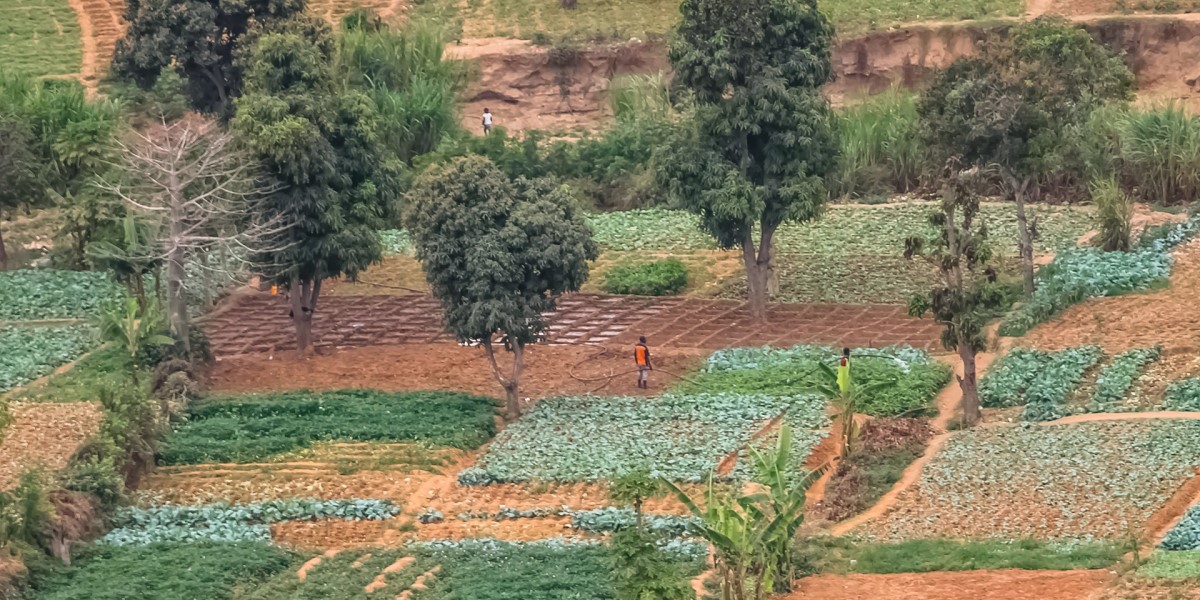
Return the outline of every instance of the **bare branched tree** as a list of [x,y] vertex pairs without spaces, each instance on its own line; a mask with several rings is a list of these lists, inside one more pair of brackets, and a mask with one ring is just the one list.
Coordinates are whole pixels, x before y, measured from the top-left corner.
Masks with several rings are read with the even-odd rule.
[[[119,142],[115,175],[98,186],[122,201],[157,238],[146,250],[166,266],[168,317],[172,334],[190,354],[187,294],[191,290],[211,299],[211,286],[242,279],[250,272],[250,258],[256,254],[282,249],[286,243],[282,234],[290,225],[281,217],[264,217],[264,211],[256,210],[257,203],[278,188],[259,177],[255,162],[234,148],[232,137],[210,119],[192,115],[171,123],[164,122],[131,133],[126,141]],[[191,278],[188,270],[201,276]]]

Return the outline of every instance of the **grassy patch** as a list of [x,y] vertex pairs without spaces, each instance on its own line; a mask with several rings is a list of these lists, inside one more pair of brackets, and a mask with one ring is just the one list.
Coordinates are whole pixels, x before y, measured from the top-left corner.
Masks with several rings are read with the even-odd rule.
[[894,25],[930,21],[968,20],[1021,15],[1024,9],[1024,3],[1013,0],[895,0],[887,2],[875,2],[871,0],[827,0],[820,3],[820,8],[828,14],[835,24],[839,35],[844,37]]
[[430,600],[458,600],[475,599],[484,600],[609,600],[614,598],[613,578],[606,548],[598,546],[563,547],[499,544],[492,550],[450,549],[434,553],[433,559],[443,565],[438,580],[424,597]]
[[832,521],[841,521],[866,510],[888,491],[900,478],[904,470],[923,453],[932,432],[924,419],[876,419],[865,424],[860,432],[858,448],[852,456],[841,462],[828,485],[825,497],[819,509],[823,516]]
[[59,567],[36,578],[32,600],[216,600],[233,598],[236,589],[247,587],[281,572],[296,577],[289,570],[296,562],[293,555],[274,546],[258,543],[210,543],[188,544],[165,543],[146,546],[93,546],[70,568]]
[[1119,561],[1124,551],[1122,546],[1106,542],[1060,544],[1030,539],[1014,540],[976,540],[923,539],[889,544],[865,543],[832,551],[824,568],[830,572],[883,574],[1006,569],[1049,570],[1094,569],[1108,567]]
[[680,293],[687,287],[689,278],[688,270],[680,260],[673,258],[668,258],[649,262],[620,264],[615,266],[606,273],[603,285],[604,291],[608,293],[653,296],[666,296]]
[[[840,355],[835,349],[817,346],[797,346],[790,349],[745,348],[720,351],[710,356],[708,368],[678,385],[677,391],[688,393],[767,394],[784,395],[816,393],[815,385],[820,380],[817,365],[820,361],[833,366]],[[865,385],[880,381],[892,383],[865,398],[857,411],[879,417],[923,412],[950,378],[950,368],[933,360],[925,352],[909,349],[861,349],[853,351],[853,372],[857,381]]]
[[306,447],[317,441],[418,441],[462,448],[476,448],[495,433],[494,402],[489,399],[450,392],[388,393],[366,390],[347,390],[318,393],[303,391],[208,400],[193,408],[187,421],[165,443],[159,457],[160,463],[171,465],[213,462],[252,462]]
[[82,63],[82,44],[78,19],[66,0],[21,0],[0,4],[0,63],[11,72],[33,76],[74,74],[80,72]]
[[[128,359],[118,346],[108,345],[99,348],[79,361],[69,370],[52,377],[43,385],[23,390],[17,395],[16,399],[29,402],[93,402],[98,400],[100,390],[107,388],[115,388],[128,383],[129,377],[127,369]],[[148,373],[142,373],[139,379],[143,384],[148,385],[149,381]]]
[[1153,554],[1148,562],[1138,569],[1137,573],[1139,577],[1154,579],[1200,579],[1200,551],[1179,551],[1173,552],[1161,551]]

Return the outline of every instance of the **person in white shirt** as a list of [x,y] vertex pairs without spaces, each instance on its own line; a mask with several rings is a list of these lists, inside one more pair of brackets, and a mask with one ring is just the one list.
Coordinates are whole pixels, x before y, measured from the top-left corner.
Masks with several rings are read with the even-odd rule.
[[489,135],[493,125],[493,116],[489,109],[485,107],[483,110],[482,122],[484,135]]

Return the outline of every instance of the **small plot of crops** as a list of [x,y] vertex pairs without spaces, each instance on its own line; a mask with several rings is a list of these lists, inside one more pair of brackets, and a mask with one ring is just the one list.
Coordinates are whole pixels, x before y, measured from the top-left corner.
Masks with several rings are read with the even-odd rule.
[[166,441],[159,455],[159,463],[169,465],[194,464],[209,462],[253,462],[307,447],[317,441],[380,442],[417,442],[468,449],[477,447],[495,434],[494,401],[485,398],[446,392],[410,393],[387,393],[365,390],[316,393],[305,391],[210,400],[193,407],[187,420]]
[[95,339],[93,332],[86,326],[67,326],[63,327],[0,327],[0,392],[7,391],[50,373],[56,368],[76,359],[93,346]]
[[[740,348],[718,351],[710,356],[702,372],[679,385],[677,391],[691,393],[769,394],[786,395],[817,393],[816,385],[822,381],[818,365],[836,366],[841,350],[823,346],[798,345],[791,348]],[[880,349],[852,349],[852,372],[856,381],[863,385],[885,382],[890,384],[866,396],[857,408],[857,412],[878,416],[894,416],[907,413],[918,413],[929,407],[933,398],[950,381],[950,368],[932,359],[927,352],[906,346]]]
[[[740,451],[766,423],[784,414],[795,430],[795,450],[806,455],[825,434],[819,429],[827,425],[824,400],[815,396],[776,396],[736,394],[669,395],[658,398],[598,397],[572,397],[544,400],[518,421],[505,429],[473,468],[460,472],[459,483],[470,485],[538,480],[563,482],[611,479],[625,472],[646,469],[675,481],[702,481],[725,458]],[[743,478],[746,460],[725,477]]]
[[82,319],[95,316],[106,303],[117,297],[117,287],[107,273],[92,271],[73,271],[25,269],[0,273],[0,321],[60,319]]
[[1200,505],[1192,507],[1162,541],[1160,545],[1164,550],[1179,551],[1200,551]]
[[945,447],[925,469],[916,485],[901,495],[900,501],[886,519],[867,527],[870,535],[889,540],[940,537],[1017,539],[1027,537],[1056,540],[1123,539],[1142,526],[1196,469],[1196,457],[1200,455],[1200,423],[1190,421],[1088,422],[1074,425],[991,427],[955,433]]
[[[980,383],[980,398],[983,406],[991,408],[1023,407],[1021,418],[1027,421],[1050,421],[1073,414],[1127,412],[1157,409],[1162,404],[1146,404],[1153,399],[1138,391],[1141,378],[1148,368],[1162,356],[1159,347],[1137,348],[1106,358],[1097,346],[1084,346],[1052,352],[1022,348],[1013,349],[992,367]],[[1189,384],[1185,381],[1168,387],[1166,407],[1173,410],[1188,410],[1182,400],[1173,408],[1171,398],[1182,397]]]
[[66,75],[80,73],[82,61],[82,44],[78,19],[66,0],[15,0],[0,4],[0,63],[9,71],[29,76]]

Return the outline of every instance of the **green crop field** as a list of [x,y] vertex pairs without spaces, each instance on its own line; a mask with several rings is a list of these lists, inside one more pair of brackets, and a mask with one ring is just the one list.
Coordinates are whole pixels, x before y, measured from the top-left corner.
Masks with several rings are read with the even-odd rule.
[[51,75],[68,75],[81,71],[82,47],[79,24],[76,15],[65,0],[7,0],[0,3],[0,67],[6,71],[36,76]]

